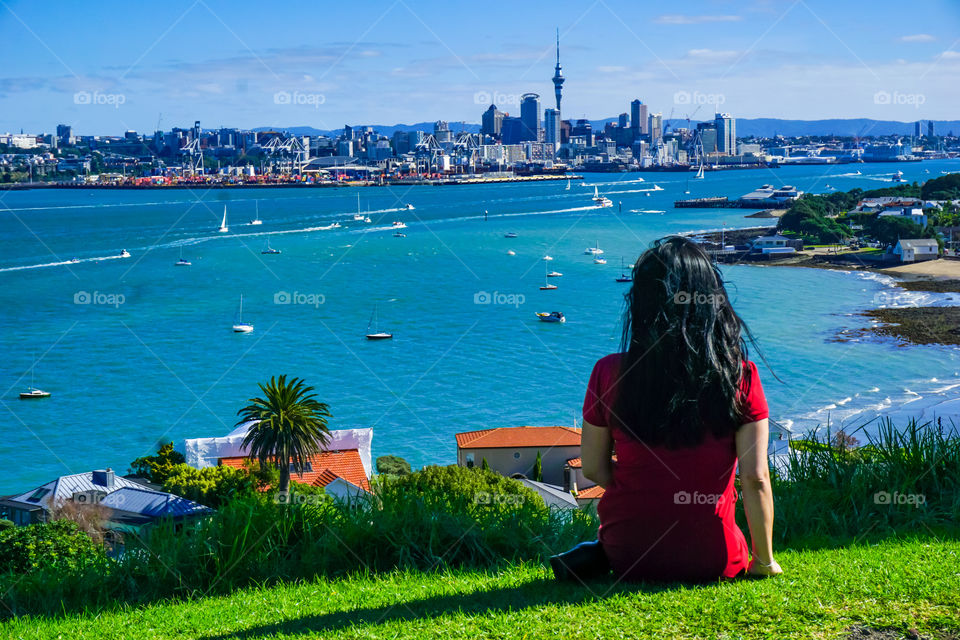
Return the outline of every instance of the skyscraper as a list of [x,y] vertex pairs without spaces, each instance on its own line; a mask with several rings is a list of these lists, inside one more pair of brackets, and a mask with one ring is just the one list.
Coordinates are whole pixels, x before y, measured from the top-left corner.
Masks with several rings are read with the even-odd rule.
[[501,140],[504,145],[511,145],[518,144],[524,140],[522,136],[524,127],[521,118],[506,116],[502,119],[501,130]]
[[723,113],[717,113],[715,117],[715,121],[717,141],[717,151],[722,154],[734,155],[736,152],[736,131],[735,118],[729,114]]
[[661,112],[649,115],[649,124],[650,142],[655,145],[658,141],[662,139],[663,133],[663,121]]
[[922,121],[919,120],[915,122],[914,129],[914,136],[917,137],[921,137],[922,135]]
[[540,106],[539,95],[534,93],[527,93],[522,96],[520,108],[521,112],[520,117],[523,124],[522,141],[530,141],[537,142],[540,138],[541,121],[540,120]]
[[481,130],[481,134],[488,135],[496,137],[500,135],[501,131],[502,121],[504,116],[503,112],[499,111],[495,105],[491,104],[489,108],[482,114]]
[[559,116],[561,110],[561,98],[562,86],[565,80],[562,74],[562,70],[559,57],[559,29],[557,29],[556,50],[556,62],[555,73],[552,79],[555,88],[556,110]]
[[639,135],[649,133],[648,128],[648,110],[647,105],[643,104],[638,98],[631,102],[631,127],[634,131],[635,137],[639,137]]
[[555,152],[560,142],[560,121],[559,112],[555,109],[549,108],[544,111],[544,142],[553,145]]
[[927,136],[930,137],[935,137],[935,126],[934,121],[930,120],[927,123]]
[[618,117],[618,127],[622,128],[624,129],[628,127],[628,123],[629,117],[627,113],[621,113]]

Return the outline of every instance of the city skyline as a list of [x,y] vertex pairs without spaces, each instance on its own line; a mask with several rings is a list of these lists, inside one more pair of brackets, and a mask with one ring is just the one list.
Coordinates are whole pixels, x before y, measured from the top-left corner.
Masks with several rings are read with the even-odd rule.
[[[740,118],[871,118],[902,121],[956,119],[952,93],[960,70],[960,7],[944,1],[924,5],[923,28],[896,19],[903,5],[887,2],[872,4],[870,15],[822,2],[753,2],[744,7],[723,2],[697,2],[680,15],[669,6],[646,7],[599,2],[589,5],[560,4],[547,18],[535,7],[510,7],[516,19],[505,20],[484,12],[452,14],[429,2],[412,5],[399,1],[373,5],[362,14],[335,7],[276,10],[267,15],[250,3],[168,3],[162,12],[109,4],[80,9],[67,4],[37,6],[13,2],[0,8],[5,37],[0,49],[14,64],[0,78],[0,131],[50,132],[62,121],[83,134],[112,134],[125,129],[149,132],[200,120],[211,127],[309,126],[333,130],[347,123],[391,124],[443,120],[477,123],[489,104],[519,117],[521,95],[539,93],[541,109],[554,106],[557,28],[563,81],[562,119],[616,117],[636,97],[665,118],[711,119],[715,112],[732,112]],[[292,29],[315,20],[323,29]],[[111,41],[109,47],[90,45],[97,36]]]

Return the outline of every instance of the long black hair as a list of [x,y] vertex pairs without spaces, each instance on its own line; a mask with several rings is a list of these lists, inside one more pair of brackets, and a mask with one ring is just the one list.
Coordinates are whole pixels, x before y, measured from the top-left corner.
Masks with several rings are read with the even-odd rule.
[[690,239],[674,236],[656,241],[639,259],[633,270],[633,283],[625,298],[621,366],[613,413],[617,425],[633,437],[651,446],[665,446],[672,449],[696,446],[703,441],[708,431],[718,438],[735,432],[741,423],[738,408],[747,355],[745,337],[750,335],[745,324],[732,308],[720,271],[704,250]]

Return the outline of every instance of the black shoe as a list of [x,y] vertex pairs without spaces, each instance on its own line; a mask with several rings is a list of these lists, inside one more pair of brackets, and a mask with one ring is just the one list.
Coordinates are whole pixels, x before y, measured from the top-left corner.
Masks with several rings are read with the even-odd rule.
[[607,577],[612,569],[599,541],[587,541],[579,544],[567,552],[552,556],[549,559],[555,578],[559,581],[584,581]]

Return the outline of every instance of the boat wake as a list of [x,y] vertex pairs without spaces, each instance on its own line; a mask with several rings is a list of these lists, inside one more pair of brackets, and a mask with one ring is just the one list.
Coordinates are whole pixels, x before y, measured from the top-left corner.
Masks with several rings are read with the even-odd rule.
[[43,268],[63,266],[68,266],[73,264],[90,263],[95,263],[107,260],[124,259],[121,255],[110,255],[108,256],[103,256],[54,262],[10,267],[0,268],[0,272],[18,271],[23,270]]

